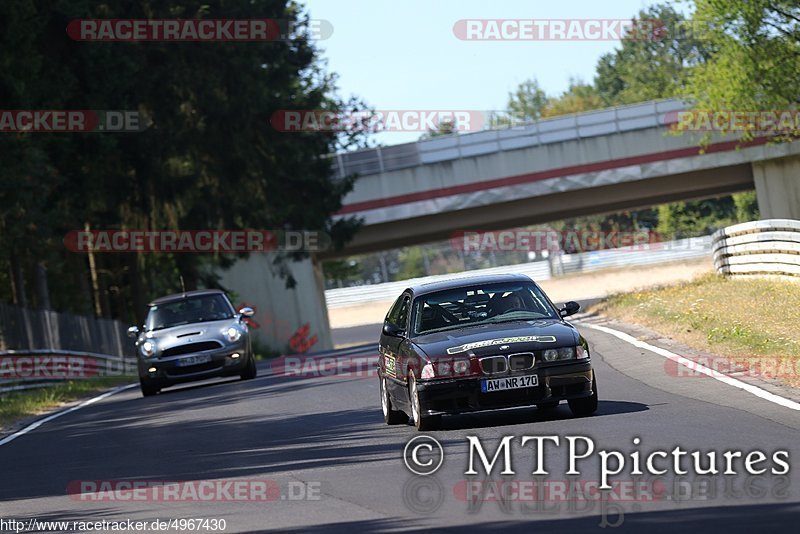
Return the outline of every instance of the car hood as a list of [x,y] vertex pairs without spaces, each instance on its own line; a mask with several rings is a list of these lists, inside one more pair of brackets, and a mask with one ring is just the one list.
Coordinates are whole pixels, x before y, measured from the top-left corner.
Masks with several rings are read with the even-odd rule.
[[159,351],[175,346],[202,341],[215,340],[225,342],[223,332],[232,326],[240,327],[242,325],[236,318],[219,320],[182,325],[146,332],[140,337],[140,342],[147,340],[152,340],[156,342]]
[[[411,340],[430,358],[452,357],[460,355],[465,356],[471,352],[478,356],[493,354],[532,351],[569,346],[574,346],[579,343],[580,335],[573,326],[558,319],[545,319],[481,325],[436,333],[416,337]],[[505,346],[509,348],[500,349]]]

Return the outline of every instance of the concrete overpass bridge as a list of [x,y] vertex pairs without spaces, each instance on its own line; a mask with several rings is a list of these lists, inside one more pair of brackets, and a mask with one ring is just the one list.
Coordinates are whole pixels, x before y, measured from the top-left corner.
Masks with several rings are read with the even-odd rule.
[[523,126],[436,138],[418,142],[341,154],[335,158],[339,176],[357,172],[360,176],[338,215],[361,216],[365,224],[352,242],[335,256],[369,252],[450,238],[457,231],[493,230],[542,223],[578,215],[596,214],[755,189],[763,218],[800,218],[800,142],[770,145],[764,137],[743,144],[735,136],[715,137],[704,151],[699,148],[701,134],[670,135],[669,128],[686,105],[678,100],[662,100],[544,120]]

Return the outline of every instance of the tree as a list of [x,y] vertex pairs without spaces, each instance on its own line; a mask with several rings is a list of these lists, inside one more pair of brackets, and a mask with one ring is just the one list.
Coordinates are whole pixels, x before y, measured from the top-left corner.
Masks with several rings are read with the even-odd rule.
[[[143,132],[124,134],[3,134],[0,154],[7,163],[0,171],[0,247],[7,265],[17,261],[28,278],[42,260],[66,283],[58,285],[52,302],[63,309],[80,312],[88,276],[86,257],[66,251],[61,242],[66,232],[90,226],[95,229],[190,230],[202,229],[249,229],[310,230],[326,232],[338,246],[351,237],[358,223],[352,219],[331,220],[355,177],[334,178],[328,154],[353,142],[359,135],[324,132],[283,133],[269,127],[270,115],[280,109],[338,110],[354,103],[336,96],[336,77],[324,70],[315,44],[301,34],[308,25],[308,15],[293,1],[255,0],[245,3],[228,0],[149,0],[135,3],[116,1],[94,4],[79,0],[4,2],[0,8],[4,31],[0,60],[5,68],[0,93],[8,109],[121,109],[138,111],[148,128]],[[95,254],[99,291],[95,298],[103,315],[131,318],[150,297],[180,288],[179,275],[189,287],[217,285],[216,270],[231,265],[236,255],[162,254]],[[274,19],[292,21],[299,32],[287,39],[273,42],[225,43],[89,43],[72,41],[65,33],[67,22],[78,18],[131,19],[187,18]],[[291,285],[286,264],[304,253],[276,258]]]
[[593,85],[588,84],[577,78],[571,78],[569,84],[569,89],[557,97],[548,99],[546,106],[542,109],[541,116],[544,118],[588,111],[603,108],[604,104],[598,92]]
[[453,120],[443,120],[438,123],[436,129],[430,129],[424,134],[420,135],[420,140],[428,139],[452,134],[457,133],[457,123]]
[[634,19],[634,28],[644,28],[623,41],[620,48],[601,57],[596,68],[595,86],[605,106],[636,103],[648,100],[673,97],[679,94],[686,84],[689,76],[693,69],[707,60],[711,53],[711,49],[701,36],[696,36],[686,29],[695,27],[684,16],[667,5],[655,5],[639,12]]
[[800,99],[800,5],[794,0],[697,0],[696,19],[703,24],[715,54],[692,72],[685,93],[696,100],[698,109],[755,111],[795,109]]
[[517,120],[538,120],[542,115],[542,111],[548,103],[548,98],[544,90],[542,90],[536,78],[522,82],[513,93],[509,93],[507,108],[512,117]]

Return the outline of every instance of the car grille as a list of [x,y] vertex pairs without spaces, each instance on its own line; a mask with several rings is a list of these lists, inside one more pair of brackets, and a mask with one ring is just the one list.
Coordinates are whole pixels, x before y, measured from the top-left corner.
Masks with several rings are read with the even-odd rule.
[[190,343],[169,348],[164,350],[161,355],[163,357],[167,357],[193,353],[221,348],[222,344],[217,341],[205,341],[203,342]]
[[492,356],[481,358],[479,361],[481,369],[484,374],[491,375],[504,373],[508,371],[508,362],[505,356],[501,355],[496,356]]
[[479,359],[481,370],[485,375],[492,375],[503,374],[509,372],[529,370],[534,367],[535,361],[535,357],[533,353],[519,353],[508,355],[500,355],[484,357]]
[[509,364],[509,369],[512,371],[518,371],[531,369],[534,366],[535,358],[533,353],[519,353],[517,354],[512,354],[508,356]]

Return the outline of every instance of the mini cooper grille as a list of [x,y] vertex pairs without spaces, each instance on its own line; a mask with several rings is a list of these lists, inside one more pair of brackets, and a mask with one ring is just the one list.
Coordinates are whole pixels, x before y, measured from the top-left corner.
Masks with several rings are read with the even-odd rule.
[[505,356],[500,355],[498,356],[491,356],[482,358],[479,360],[481,369],[483,373],[488,375],[504,373],[508,371],[508,363]]
[[190,343],[166,349],[162,352],[162,357],[167,357],[193,353],[221,348],[222,344],[217,341],[207,341],[203,342]]
[[512,371],[518,371],[531,369],[534,366],[535,360],[533,353],[519,353],[517,354],[512,354],[508,356],[509,364],[509,369]]

